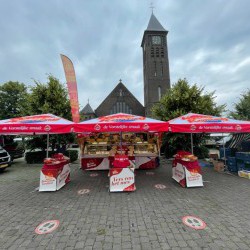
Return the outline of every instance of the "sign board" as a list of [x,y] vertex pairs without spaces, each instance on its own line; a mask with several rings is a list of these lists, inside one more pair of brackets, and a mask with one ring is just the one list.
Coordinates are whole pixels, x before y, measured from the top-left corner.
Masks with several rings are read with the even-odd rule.
[[114,192],[131,191],[135,191],[135,185],[134,168],[112,168],[109,173],[110,175],[110,192]]

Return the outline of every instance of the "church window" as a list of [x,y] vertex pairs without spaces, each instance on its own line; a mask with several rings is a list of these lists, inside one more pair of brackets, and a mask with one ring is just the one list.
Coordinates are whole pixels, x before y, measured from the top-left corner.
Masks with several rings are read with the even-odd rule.
[[127,103],[123,101],[120,101],[116,102],[113,106],[110,111],[110,114],[121,113],[132,113],[132,111],[130,107],[128,106],[130,105],[125,104]]
[[158,86],[158,99],[160,102],[161,96],[162,93],[161,92],[161,86]]
[[156,57],[159,57],[159,48],[156,48]]
[[161,62],[161,76],[163,76],[163,71],[164,73],[163,68],[163,62]]
[[154,57],[154,49],[155,48],[151,47],[151,57]]
[[154,63],[154,75],[156,78],[157,74],[157,69],[156,60]]
[[119,96],[123,96],[123,92],[121,88],[119,91]]
[[161,48],[161,57],[164,58],[164,50],[165,49]]

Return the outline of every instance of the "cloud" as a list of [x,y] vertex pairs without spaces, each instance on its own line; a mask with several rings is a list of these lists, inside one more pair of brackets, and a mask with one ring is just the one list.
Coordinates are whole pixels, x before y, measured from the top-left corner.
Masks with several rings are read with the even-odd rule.
[[[101,0],[83,1],[52,0],[48,2],[40,0],[12,0],[1,4],[0,27],[1,31],[0,50],[0,82],[2,83],[12,80],[33,84],[32,78],[45,83],[48,73],[52,74],[65,84],[65,78],[61,61],[60,54],[65,54],[73,61],[75,68],[79,94],[79,100],[82,107],[86,105],[88,97],[93,110],[97,107],[118,83],[120,78],[132,93],[143,105],[143,77],[141,39],[149,21],[151,10],[148,2],[131,0],[121,1],[112,0],[108,1]],[[191,84],[196,83],[201,86],[205,86],[206,91],[216,91],[218,104],[226,103],[229,109],[233,109],[233,104],[244,90],[249,86],[250,73],[248,69],[250,62],[250,31],[249,14],[250,2],[246,0],[229,1],[219,0],[215,1],[205,0],[175,1],[177,0],[164,1],[156,0],[154,12],[159,21],[168,31],[168,45],[171,83],[175,82],[180,78],[187,78]]]

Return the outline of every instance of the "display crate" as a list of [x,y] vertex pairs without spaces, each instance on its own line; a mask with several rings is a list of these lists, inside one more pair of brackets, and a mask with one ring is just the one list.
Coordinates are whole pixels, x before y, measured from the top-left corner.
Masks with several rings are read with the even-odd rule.
[[[225,148],[225,158],[227,158],[231,156],[231,148]],[[223,157],[224,159],[224,148],[221,148],[219,149],[220,155],[221,160]]]

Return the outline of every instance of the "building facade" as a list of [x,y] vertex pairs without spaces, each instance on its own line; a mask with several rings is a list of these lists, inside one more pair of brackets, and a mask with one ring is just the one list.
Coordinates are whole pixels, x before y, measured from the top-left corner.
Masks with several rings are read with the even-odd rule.
[[170,80],[169,65],[167,43],[167,37],[168,31],[164,29],[152,12],[152,14],[147,28],[144,32],[141,45],[143,52],[143,65],[144,87],[144,96],[145,116],[151,116],[151,109],[153,105],[159,102],[162,96],[170,87]]
[[[118,84],[97,108],[94,113],[98,117],[122,112],[137,115],[146,116],[150,117],[152,114],[151,109],[153,105],[159,102],[162,97],[170,87],[170,82],[169,65],[167,43],[167,37],[168,31],[162,26],[152,12],[146,31],[145,29],[141,44],[143,55],[143,66],[144,88],[144,107],[136,98],[124,85],[121,80]],[[89,106],[81,113],[86,113],[87,110],[93,109]],[[85,118],[90,118],[88,113]]]

